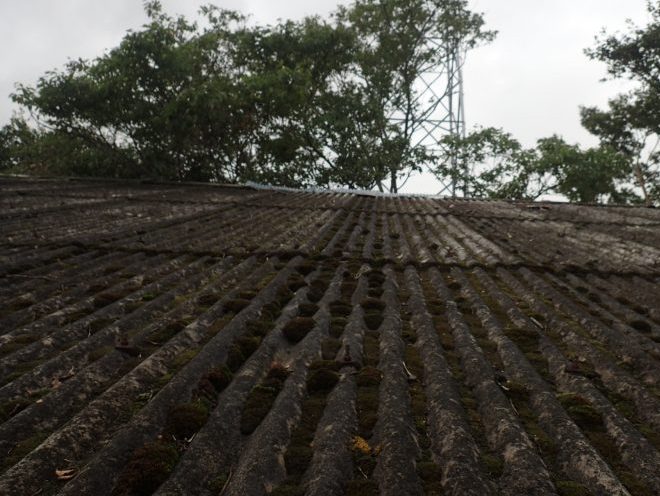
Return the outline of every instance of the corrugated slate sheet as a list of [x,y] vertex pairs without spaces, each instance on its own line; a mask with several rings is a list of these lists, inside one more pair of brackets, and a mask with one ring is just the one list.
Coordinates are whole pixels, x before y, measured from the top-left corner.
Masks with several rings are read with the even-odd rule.
[[213,186],[0,178],[0,495],[164,494],[266,495],[660,495],[660,212],[655,209],[296,192]]

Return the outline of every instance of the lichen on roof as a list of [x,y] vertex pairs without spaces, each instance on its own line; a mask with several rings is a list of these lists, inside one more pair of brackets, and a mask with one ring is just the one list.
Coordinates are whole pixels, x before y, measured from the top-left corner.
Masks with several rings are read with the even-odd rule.
[[367,495],[467,494],[660,495],[660,211],[647,208],[467,200],[217,186],[0,178],[0,494],[82,494]]

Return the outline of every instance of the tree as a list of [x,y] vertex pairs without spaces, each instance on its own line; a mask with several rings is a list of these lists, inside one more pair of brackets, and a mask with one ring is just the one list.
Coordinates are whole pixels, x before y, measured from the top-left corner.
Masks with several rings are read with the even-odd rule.
[[[13,155],[12,168],[33,171],[38,167],[51,173],[116,177],[146,177],[158,179],[232,182],[255,181],[297,187],[309,185],[382,188],[388,179],[390,191],[398,192],[401,176],[415,170],[428,156],[426,150],[411,145],[411,138],[419,124],[421,110],[415,99],[414,80],[444,53],[424,42],[430,37],[440,37],[449,45],[460,44],[467,48],[493,35],[482,30],[483,18],[468,11],[464,0],[358,0],[329,20],[312,18],[265,27],[248,25],[245,18],[236,12],[207,7],[201,11],[206,20],[204,29],[184,18],[165,15],[158,0],[145,3],[149,22],[139,30],[127,33],[118,46],[94,60],[72,60],[61,70],[48,72],[33,86],[19,85],[13,97],[32,117],[18,126],[32,136],[0,149]],[[403,108],[405,116],[401,127],[391,122],[392,111]],[[18,129],[14,124],[2,132],[15,137]]]
[[[551,194],[562,195],[572,201],[584,202],[625,201],[631,196],[624,183],[630,172],[630,162],[615,150],[605,147],[590,148],[583,151],[579,146],[569,144],[557,136],[538,140],[536,148],[526,149],[511,135],[499,129],[486,128],[473,131],[464,138],[448,136],[444,140],[445,157],[436,172],[441,177],[451,177],[454,181],[467,183],[475,197],[506,199],[537,200],[542,196]],[[476,173],[467,174],[451,165],[451,157],[457,157],[461,163],[471,163],[476,165]]]
[[[500,129],[493,128],[475,129],[465,137],[455,136],[444,137],[442,145],[443,154],[434,172],[439,178],[450,177],[453,182],[466,184],[475,197],[522,199],[537,197],[546,191],[541,187],[533,191],[531,186],[532,166],[534,155],[532,151],[524,149],[514,137]],[[475,165],[475,173],[468,173],[462,168],[455,168],[453,164],[454,159],[463,164],[467,163]]]
[[73,60],[60,72],[53,71],[40,78],[35,87],[19,85],[13,99],[28,110],[37,123],[40,137],[52,141],[55,137],[64,149],[81,149],[81,155],[94,157],[83,168],[71,167],[76,174],[126,177],[153,177],[175,180],[233,180],[241,163],[237,149],[246,127],[252,126],[246,93],[238,86],[225,56],[232,23],[242,21],[239,15],[224,11],[208,10],[213,27],[201,33],[182,17],[172,18],[163,13],[157,1],[145,5],[151,21],[141,31],[127,33],[119,46],[93,61]]
[[[482,15],[469,11],[466,0],[358,0],[349,7],[340,9],[337,17],[339,21],[354,30],[359,44],[356,61],[356,78],[366,97],[365,106],[383,111],[362,133],[369,146],[361,148],[363,155],[377,157],[374,178],[381,191],[384,187],[384,179],[388,179],[390,192],[397,193],[401,180],[430,158],[429,151],[420,146],[414,146],[412,139],[423,123],[425,110],[420,104],[418,91],[415,85],[421,75],[429,69],[443,63],[449,53],[458,47],[466,50],[493,39],[495,32],[484,30],[484,21]],[[400,115],[400,124],[393,124],[389,117],[396,114]]]
[[626,94],[620,95],[610,101],[607,110],[601,110],[593,107],[581,109],[582,123],[588,130],[599,138],[602,144],[612,148],[632,162],[632,174],[631,181],[639,187],[643,201],[649,205],[660,200],[660,100],[660,2],[648,2],[648,8],[652,21],[644,28],[631,27],[631,32],[617,36],[604,36],[599,39],[595,48],[586,52],[593,59],[605,62],[611,77],[625,77],[637,83],[637,88]]

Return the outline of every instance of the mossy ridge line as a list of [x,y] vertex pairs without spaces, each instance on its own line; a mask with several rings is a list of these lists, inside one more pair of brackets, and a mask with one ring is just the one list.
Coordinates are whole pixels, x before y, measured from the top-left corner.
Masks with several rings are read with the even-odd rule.
[[[273,218],[260,224],[269,227],[262,232],[258,232],[256,235],[249,225],[244,225],[240,236],[236,236],[232,245],[244,247],[249,251],[251,251],[258,246],[295,251],[298,250],[304,253],[305,250],[300,248],[307,246],[309,240],[307,237],[310,231],[310,225],[319,219],[324,219],[327,215],[325,212],[319,216],[311,214],[297,216],[293,219],[282,215],[278,209],[272,209]],[[207,244],[209,248],[214,247],[215,241]]]
[[[425,238],[431,259],[436,264],[460,264],[464,259],[459,255],[464,251],[457,241],[446,235],[446,230],[440,226],[437,220],[433,215],[426,214],[419,217],[425,228]],[[459,249],[456,252],[455,248]]]
[[[99,367],[87,371],[91,358],[99,350],[114,350],[115,339],[112,335],[108,336],[103,332],[99,332],[57,356],[55,360],[49,364],[49,372],[46,377],[64,374],[72,368],[77,372],[76,376],[65,383],[55,392],[55,396],[73,392],[77,403],[82,403],[86,394],[99,394],[109,386],[108,382],[126,372],[124,360],[116,356],[104,361],[110,365],[100,364],[101,371],[91,372]],[[163,315],[158,321],[143,327],[144,323],[153,317],[152,312],[158,312],[165,307],[152,301],[138,310],[122,317],[114,323],[110,331],[117,329],[141,351],[141,359],[146,358],[153,350],[153,345],[143,342],[150,333],[164,322],[178,321],[176,315],[183,314],[181,310],[175,309]],[[183,293],[194,288],[202,272],[179,278],[182,283],[173,289],[164,305],[168,305],[172,298],[176,299],[177,294]],[[29,381],[30,377],[26,377],[16,382],[15,386],[21,385],[20,394],[48,386],[36,380]],[[47,414],[49,422],[51,419],[47,405],[42,404],[39,409],[43,416]],[[215,271],[224,269],[224,264],[206,274],[207,278],[212,278]],[[60,415],[67,419],[73,411],[67,410]],[[64,403],[71,408],[71,400]],[[103,359],[107,351],[98,356]],[[49,396],[42,401],[49,402]],[[12,429],[13,433],[22,429]],[[62,403],[57,408],[62,410]],[[99,383],[99,377],[104,378]],[[1,433],[5,427],[0,427]]]
[[[361,360],[360,367],[355,378],[355,420],[358,428],[352,434],[352,444],[360,440],[371,448],[366,451],[353,447],[350,451],[352,460],[353,474],[351,481],[344,478],[346,494],[353,494],[357,491],[366,495],[378,493],[378,487],[373,477],[377,455],[370,443],[377,420],[381,374],[376,367],[379,363],[380,347],[379,343],[380,332],[366,328],[364,309],[359,304],[367,293],[381,288],[385,278],[380,270],[372,269],[367,271],[360,271],[361,276],[352,294],[353,310],[351,314],[351,328],[354,332],[349,333],[350,340],[345,341],[345,346],[351,345],[350,354],[352,360],[354,355]],[[353,392],[353,381],[350,381],[350,392]],[[350,353],[345,347],[344,354]],[[317,468],[317,472],[323,470]]]
[[[348,229],[354,221],[355,215],[353,212],[343,211],[341,218],[337,218],[339,226],[333,225],[332,229],[327,232],[328,236],[331,236],[322,248],[319,246],[321,255],[330,256],[337,258],[341,258],[341,243],[345,242],[349,234]],[[339,257],[335,252],[339,249]],[[326,240],[325,236],[322,241]]]
[[[552,284],[560,290],[568,293],[572,297],[572,301],[578,304],[591,316],[597,319],[601,325],[608,325],[612,327],[623,335],[634,341],[647,353],[656,360],[660,360],[660,344],[650,338],[654,333],[660,340],[660,326],[656,325],[652,320],[642,317],[627,307],[620,304],[603,292],[595,288],[590,284],[570,274],[566,274],[567,284],[555,276],[545,275]],[[585,287],[587,294],[583,295],[576,287]]]
[[414,434],[415,429],[412,414],[410,394],[408,383],[409,377],[404,365],[405,345],[401,337],[401,322],[400,318],[401,308],[397,292],[396,275],[392,269],[386,266],[381,270],[385,276],[382,300],[385,306],[382,310],[384,319],[380,331],[380,344],[378,368],[383,375],[379,385],[377,419],[374,429],[373,445],[381,447],[374,474],[381,495],[422,494],[422,488],[415,466],[415,462],[420,453]]
[[649,310],[649,314],[653,317],[655,321],[660,323],[660,295],[657,291],[657,284],[651,281],[638,277],[604,276],[595,274],[594,276],[607,285],[608,289],[617,292],[616,298],[624,304],[629,304],[632,299],[641,303]]
[[[91,294],[85,292],[78,298],[64,305],[60,305],[62,289],[59,285],[59,294],[53,298],[59,303],[55,308],[47,307],[48,311],[38,316],[34,315],[28,322],[12,328],[1,337],[3,341],[16,334],[33,334],[43,338],[48,335],[42,333],[43,329],[52,329],[74,324],[79,320],[86,318],[91,321],[89,317],[96,313],[103,313],[104,308],[99,309],[94,306],[95,298],[105,293],[114,293],[118,295],[116,301],[121,296],[126,296],[142,287],[144,282],[136,272],[139,270],[147,272],[152,271],[156,272],[156,276],[160,274],[164,277],[176,268],[172,260],[165,256],[155,259],[139,259],[133,262],[130,266],[125,268],[124,274],[130,275],[130,278],[117,278],[113,285],[105,286]],[[104,277],[102,280],[113,281]],[[189,257],[184,259],[193,260]]]
[[435,216],[434,222],[439,232],[444,234],[443,240],[449,245],[449,250],[453,257],[457,258],[461,264],[472,264],[481,263],[481,258],[479,250],[471,240],[465,235],[460,230],[454,223],[449,220],[449,215],[445,216]]
[[[53,270],[44,271],[48,280],[28,277],[23,285],[9,285],[11,289],[0,290],[0,298],[8,300],[8,305],[20,299],[22,295],[29,295],[36,302],[30,306],[14,312],[0,311],[0,328],[8,331],[27,324],[35,318],[40,318],[49,312],[56,311],[73,304],[97,285],[110,286],[115,275],[119,279],[125,273],[123,269],[137,263],[144,258],[144,254],[106,253],[98,251],[90,251],[88,259],[81,262],[77,261],[73,267],[62,269],[59,263],[54,265]],[[117,264],[121,264],[113,274],[107,275],[105,270],[113,267]],[[4,342],[4,332],[0,337],[0,342]],[[62,286],[69,289],[62,291]],[[104,283],[98,283],[99,278]]]
[[231,382],[231,372],[215,368],[201,379],[189,402],[176,404],[168,412],[163,430],[155,441],[146,443],[132,453],[126,465],[120,470],[111,493],[114,496],[130,496],[134,494],[151,495],[170,476],[180,457],[185,451],[197,432],[201,429],[208,419],[209,411],[217,405],[217,395]]
[[[501,473],[493,473],[503,494],[526,494],[532,492],[551,495],[555,493],[550,475],[519,419],[518,414],[512,406],[501,384],[496,381],[506,367],[504,349],[508,344],[502,334],[500,324],[476,293],[463,273],[456,269],[447,277],[448,283],[442,288],[443,282],[436,276],[433,281],[439,293],[450,298],[447,302],[447,315],[466,376],[467,382],[472,388],[478,404],[478,409],[488,443],[487,452],[483,454],[485,462],[492,466],[494,462],[501,465]],[[474,336],[479,334],[483,335],[484,344],[495,345],[487,353]],[[459,298],[465,299],[464,303],[456,304]]]
[[315,442],[315,433],[325,411],[328,397],[342,378],[338,372],[341,366],[336,360],[331,360],[312,362],[307,379],[307,395],[302,402],[300,421],[295,429],[291,432],[290,442],[284,454],[284,460],[286,472],[286,479],[271,492],[274,496],[291,493],[291,491],[304,493],[303,479],[314,456],[315,450],[319,449],[319,443]]
[[547,343],[543,348],[544,353],[548,358],[551,372],[558,385],[558,397],[567,412],[583,431],[620,480],[632,494],[641,496],[654,494],[650,488],[660,488],[660,477],[655,469],[660,466],[660,455],[652,445],[638,432],[634,426],[621,415],[587,378],[565,372],[569,363],[554,345]]
[[334,248],[334,244],[341,235],[342,227],[345,223],[349,215],[347,211],[342,209],[337,209],[331,219],[322,226],[318,230],[314,236],[310,237],[308,241],[303,245],[303,249],[308,251],[309,257],[313,257],[317,255],[328,256]]
[[563,295],[553,288],[541,277],[526,269],[520,269],[519,272],[522,276],[538,293],[542,294],[552,301],[559,309],[581,326],[594,338],[608,345],[608,349],[620,359],[629,365],[633,373],[643,382],[654,384],[660,383],[660,370],[653,359],[641,348],[639,344],[628,339],[624,339],[620,334],[597,322],[588,314],[578,308]]
[[408,378],[411,403],[411,413],[416,432],[416,442],[420,451],[416,461],[416,471],[421,483],[424,494],[432,496],[440,496],[442,492],[442,473],[440,467],[434,460],[431,441],[429,434],[429,412],[430,408],[426,393],[425,366],[417,346],[423,345],[423,340],[419,338],[417,330],[420,326],[414,321],[413,311],[419,311],[419,304],[424,305],[423,301],[416,300],[410,289],[420,289],[414,286],[414,282],[409,286],[407,279],[407,272],[403,274],[397,274],[397,282],[402,310],[401,314],[402,322],[401,336],[405,344],[404,361],[406,369],[412,375]]
[[345,251],[352,257],[359,257],[362,252],[362,246],[364,243],[364,237],[363,233],[365,230],[366,212],[360,212],[357,218],[351,226],[350,234],[345,245]]
[[635,412],[642,421],[650,425],[656,430],[660,430],[660,401],[653,395],[626,370],[619,366],[609,351],[595,345],[593,341],[583,336],[578,327],[568,325],[566,321],[539,299],[533,290],[514,277],[508,271],[501,270],[497,273],[503,283],[510,287],[516,300],[528,305],[530,310],[543,317],[546,336],[550,337],[564,349],[566,354],[577,360],[585,359],[585,364],[599,376],[605,388],[612,394],[618,395],[633,403],[635,407]]
[[[11,369],[22,362],[39,361],[56,364],[60,361],[60,354],[69,348],[74,347],[78,349],[111,334],[111,329],[107,328],[98,330],[93,334],[90,325],[99,320],[117,320],[123,316],[123,310],[122,306],[125,302],[124,298],[136,299],[150,291],[173,284],[181,273],[186,271],[186,267],[181,268],[177,264],[190,262],[186,256],[181,259],[168,261],[156,270],[156,275],[163,278],[138,289],[131,288],[127,289],[130,293],[106,307],[89,313],[83,318],[70,325],[65,325],[63,329],[54,322],[54,330],[45,334],[40,334],[40,339],[24,347],[20,350],[2,360],[0,367],[0,375],[9,376]],[[40,368],[31,372],[25,380],[28,381],[34,377],[44,380],[57,374],[57,370]],[[6,382],[0,389],[0,399],[17,392],[21,387],[19,382],[14,385]],[[32,329],[27,329],[27,333],[38,332],[44,322],[37,324],[31,325]],[[39,388],[44,387],[48,384],[40,384]],[[47,338],[49,345],[43,344]]]
[[510,262],[515,259],[508,253],[504,251],[499,245],[489,239],[481,233],[476,231],[468,222],[464,222],[455,216],[451,214],[446,216],[447,227],[453,235],[472,251],[473,255],[471,259],[481,264],[492,266],[503,261]]
[[[237,247],[249,245],[249,243],[266,244],[268,235],[273,234],[279,235],[284,230],[279,228],[286,223],[286,219],[282,219],[277,210],[248,209],[243,206],[238,206],[238,211],[234,213],[223,211],[219,223],[209,222],[207,227],[200,233],[196,233],[190,248],[195,250],[222,249],[230,249]],[[268,226],[261,232],[257,233],[257,240],[252,229],[254,225]],[[241,221],[248,215],[252,222],[246,223]],[[155,243],[158,247],[161,242],[157,239]],[[169,233],[171,239],[178,239]]]
[[66,259],[80,254],[79,248],[69,244],[64,246],[48,247],[43,251],[32,256],[22,257],[17,261],[4,264],[0,269],[0,277],[5,278],[11,275],[23,273],[37,267],[48,265],[60,259]]
[[[586,489],[587,483],[576,482],[574,477],[567,475],[559,457],[562,448],[556,444],[554,438],[548,435],[547,423],[544,423],[543,428],[539,425],[539,410],[531,401],[531,395],[538,385],[554,383],[549,374],[547,361],[544,356],[542,361],[537,359],[520,361],[517,367],[523,369],[519,375],[513,374],[511,367],[506,368],[508,378],[502,387],[517,410],[521,421],[530,437],[536,445],[548,468],[552,473],[553,483],[560,495],[573,494],[572,490],[588,493]],[[500,317],[491,326],[491,332],[495,335],[506,363],[516,363],[515,353],[525,352],[525,358],[529,358],[530,353],[540,356],[540,343],[547,341],[546,337],[540,334],[535,324],[519,310],[494,284],[487,274],[477,268],[471,276],[478,292],[481,288],[482,297],[487,304],[481,314],[492,311]],[[514,327],[500,325],[502,321],[506,323],[510,320]],[[530,371],[530,367],[539,374],[535,377]],[[562,449],[570,451],[571,446]],[[543,320],[538,314],[536,318]]]
[[426,247],[426,242],[421,238],[418,228],[421,224],[421,220],[419,217],[403,216],[403,225],[405,228],[406,236],[410,239],[410,243],[414,249],[415,257],[416,260],[420,260],[421,264],[435,259],[431,254],[430,249]]
[[660,332],[655,331],[653,326],[660,326],[660,297],[656,298],[658,303],[652,303],[653,299],[649,293],[653,291],[646,288],[642,285],[631,286],[632,280],[622,283],[615,284],[610,280],[611,278],[605,279],[596,275],[590,274],[583,275],[591,285],[599,290],[599,294],[604,295],[611,305],[621,313],[625,313],[630,316],[628,322],[632,327],[641,332],[638,326],[634,326],[634,320],[642,320],[645,325],[651,325],[650,334],[647,328],[643,330],[654,343],[660,343]]
[[[465,385],[453,337],[449,330],[446,320],[445,304],[435,299],[437,294],[427,278],[422,281],[415,268],[409,267],[404,274],[411,296],[408,305],[412,315],[412,324],[416,329],[418,350],[423,362],[426,394],[428,402],[428,427],[433,458],[441,470],[441,486],[448,494],[495,494],[495,489],[486,472],[486,468],[482,462],[479,444],[485,443],[481,429],[476,430],[475,417],[468,414],[474,409],[475,401],[469,388]],[[472,420],[469,424],[468,417]]]
[[368,222],[366,222],[363,228],[363,237],[361,251],[358,256],[365,260],[369,259],[382,257],[382,238],[380,234],[382,230],[382,222],[377,213],[373,210],[369,212]]
[[[225,326],[224,331],[213,336],[193,359],[182,368],[177,375],[177,380],[168,382],[159,392],[122,430],[118,432],[88,465],[87,471],[68,483],[65,489],[73,494],[100,491],[108,484],[107,477],[125,461],[133,449],[156,435],[169,405],[181,398],[190,395],[199,378],[211,363],[216,363],[234,336],[242,332],[246,321],[256,316],[269,299],[273,298],[277,288],[281,286],[293,269],[289,268],[282,272],[253,300],[252,304]],[[208,329],[212,327],[214,319],[221,317],[222,309],[218,308],[179,335],[144,361],[118,384],[105,393],[103,397],[114,396],[120,391],[129,395],[129,387],[134,389],[142,384],[157,380],[167,369],[167,363],[183,351],[193,348],[205,339]],[[48,446],[48,453],[44,452],[40,456],[48,455],[48,459],[57,459],[61,450],[68,457],[77,450],[81,450],[81,459],[91,454],[87,447],[83,448],[71,443],[66,437],[73,429],[77,432],[76,439],[89,433],[89,438],[94,438],[104,431],[106,426],[116,421],[102,400],[91,403],[66,426],[51,437],[52,442]],[[0,480],[0,488],[5,484],[22,486],[31,484],[20,470],[12,471]],[[14,468],[29,466],[36,470],[39,458],[31,456],[29,464],[26,459]],[[92,415],[98,420],[92,423],[85,419]],[[149,419],[147,428],[143,423],[145,419]]]
[[401,223],[401,218],[397,215],[392,215],[389,220],[391,225],[395,228],[392,230],[398,234],[397,242],[398,246],[398,252],[395,252],[396,259],[404,266],[416,259],[412,255],[412,253],[408,239],[408,234]]
[[592,489],[609,494],[628,495],[627,491],[621,484],[608,466],[584,436],[578,427],[570,418],[557,400],[552,389],[541,377],[519,349],[505,335],[501,328],[491,322],[486,326],[498,342],[498,349],[504,365],[507,379],[515,383],[524,385],[525,390],[529,392],[529,402],[531,413],[538,421],[538,425],[556,445],[557,459],[556,465],[563,475],[561,479],[572,480]]
[[261,423],[269,412],[283,388],[290,371],[283,366],[275,363],[264,379],[252,389],[246,400],[241,413],[241,433],[244,435],[252,434]]
[[439,216],[431,216],[427,218],[427,225],[430,231],[435,234],[432,243],[436,244],[439,251],[437,259],[439,258],[438,263],[450,265],[457,264],[465,264],[468,260],[468,252],[465,247],[460,244],[453,236],[447,236],[448,230],[445,224]]
[[233,475],[226,488],[226,494],[238,496],[262,490],[265,484],[279,485],[286,480],[286,469],[281,463],[284,447],[290,445],[295,427],[301,423],[302,406],[304,402],[307,382],[310,378],[309,364],[319,357],[321,352],[321,339],[329,333],[331,315],[329,309],[329,302],[335,300],[341,292],[341,278],[345,271],[344,267],[340,266],[334,275],[322,300],[318,302],[319,310],[315,316],[316,325],[313,332],[315,339],[305,339],[295,346],[290,354],[281,351],[280,359],[288,355],[289,365],[292,372],[271,408],[253,433],[247,438],[234,467]]
[[[222,481],[223,486],[229,472],[235,477],[237,464],[246,463],[244,458],[254,456],[248,445],[259,445],[258,441],[252,441],[253,437],[260,436],[263,430],[267,434],[274,431],[266,426],[275,409],[270,410],[255,431],[249,436],[241,436],[240,431],[241,410],[250,392],[257,383],[266,373],[274,360],[288,364],[294,373],[302,366],[291,365],[288,355],[276,352],[283,347],[283,340],[278,331],[297,314],[309,291],[303,287],[281,311],[281,315],[267,314],[275,320],[261,347],[240,369],[232,382],[219,399],[219,406],[212,413],[205,427],[200,431],[171,476],[161,488],[161,493],[166,494],[196,491],[203,492]],[[340,269],[334,270],[331,263],[324,262],[313,273],[309,274],[311,283],[318,278],[325,278],[328,271],[335,276]],[[329,290],[318,303],[321,314],[329,299],[335,298]],[[287,391],[291,389],[290,382],[293,378],[291,376],[286,386]],[[222,451],[218,453],[217,445],[225,446]],[[265,442],[264,446],[272,446],[271,442]],[[301,264],[297,263],[293,266],[296,270]],[[288,401],[278,397],[277,404],[281,401]],[[286,391],[282,391],[280,395],[286,395]],[[288,278],[282,282],[284,287]]]
[[[460,408],[459,412],[463,414],[467,423],[470,436],[475,444],[476,459],[475,464],[478,470],[488,474],[489,483],[493,484],[490,479],[500,477],[502,469],[502,462],[501,457],[494,453],[488,442],[475,392],[469,381],[463,364],[464,359],[458,348],[459,344],[449,319],[449,313],[448,302],[452,301],[455,305],[453,316],[458,312],[458,307],[453,300],[450,292],[444,293],[446,287],[437,285],[434,280],[435,274],[429,273],[423,282],[424,292],[428,296],[429,307],[433,314],[432,322],[439,337],[449,369],[451,375],[458,389]],[[467,311],[471,311],[465,304],[462,297],[456,298]],[[453,287],[459,285],[454,281],[449,281],[449,285]],[[462,335],[470,337],[468,333]],[[492,484],[490,491],[494,491]]]
[[362,340],[364,329],[361,306],[357,304],[367,292],[367,279],[363,273],[359,278],[350,300],[353,304],[352,311],[347,320],[343,320],[341,328],[334,335],[341,338],[343,344],[335,359],[341,375],[339,382],[326,397],[325,409],[313,435],[314,450],[306,471],[296,489],[305,490],[307,494],[322,496],[343,496],[352,473],[354,453],[351,446],[358,428],[358,419],[356,409],[357,386],[355,373],[364,362]]
[[588,285],[588,289],[609,308],[612,313],[629,316],[621,320],[628,320],[632,315],[635,318],[650,319],[657,326],[657,312],[651,313],[652,306],[647,303],[651,299],[644,288],[641,286],[631,288],[629,280],[627,284],[613,284],[610,280],[602,278],[593,274],[583,274],[581,279],[577,276],[568,277],[568,273],[562,276],[569,284],[576,286],[578,281],[585,281]]
[[[110,388],[114,388],[120,385],[124,375],[137,365],[137,360],[132,359],[127,362],[122,353],[114,353],[103,358],[101,362],[85,369],[85,373],[80,373],[64,383],[50,395],[45,397],[37,412],[38,417],[31,413],[12,420],[0,427],[0,433],[6,431],[3,441],[10,442],[17,436],[38,428],[38,420],[42,418],[43,425],[40,429],[51,433],[62,421],[66,421],[77,412],[76,405],[85,403],[83,395],[90,394],[94,396],[102,395]],[[122,410],[117,416],[117,421],[122,422],[128,421],[145,403],[163,387],[167,381],[163,382],[162,377],[170,378],[191,359],[197,354],[198,349],[192,349],[175,356],[168,366],[170,371],[155,382],[151,381],[141,385],[142,389],[130,396],[134,398],[149,395],[145,401],[135,401],[130,407],[127,419]],[[242,271],[251,271],[255,264],[245,261],[224,274],[218,283],[217,272],[222,272],[226,264],[223,262],[205,274],[206,281],[216,279],[214,284],[221,286],[235,283],[234,276]],[[259,268],[240,283],[249,285],[252,279],[258,280],[271,269],[267,265]],[[133,337],[138,344],[159,323],[155,323],[142,329]],[[184,278],[180,290],[183,291],[198,286],[198,278]],[[175,312],[186,312],[184,308],[174,310],[162,318],[166,320]],[[98,377],[108,377],[108,384],[98,384]],[[221,321],[217,321],[211,329],[220,330]],[[211,338],[213,333],[202,336],[202,343]],[[145,347],[143,360],[153,351]],[[189,300],[183,305],[194,306],[196,302]],[[56,406],[57,417],[50,414]],[[16,426],[21,424],[28,427],[21,429]],[[117,377],[121,378],[118,382],[114,382]],[[68,410],[63,410],[64,404]],[[224,281],[229,276],[229,281]]]

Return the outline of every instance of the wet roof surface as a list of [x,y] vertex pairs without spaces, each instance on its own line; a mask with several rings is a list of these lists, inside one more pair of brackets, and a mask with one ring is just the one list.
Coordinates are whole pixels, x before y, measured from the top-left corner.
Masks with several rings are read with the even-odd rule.
[[660,211],[654,209],[416,198],[380,198],[338,193],[287,192],[228,187],[0,178],[0,495],[62,494],[389,495],[659,495],[660,483]]

